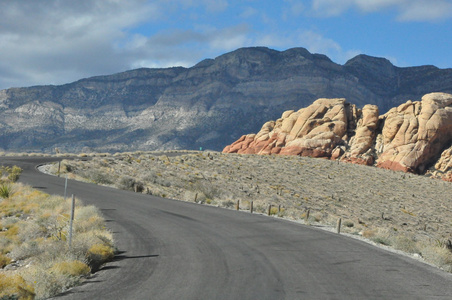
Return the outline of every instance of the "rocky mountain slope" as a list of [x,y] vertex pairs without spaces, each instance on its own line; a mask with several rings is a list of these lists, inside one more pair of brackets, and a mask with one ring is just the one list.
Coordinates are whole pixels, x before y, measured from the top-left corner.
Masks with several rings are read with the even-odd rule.
[[361,109],[342,98],[336,99],[319,99],[309,106],[296,111],[291,110],[283,113],[279,120],[266,122],[258,133],[245,135],[232,144],[224,148],[223,152],[230,153],[261,154],[281,154],[328,158],[368,165],[375,165],[387,169],[424,174],[430,167],[434,172],[434,176],[452,181],[452,95],[445,93],[431,93],[422,97],[422,101],[409,101],[391,109],[386,113],[380,116],[378,107],[374,105],[366,105]]
[[452,92],[452,69],[439,69],[433,66],[403,68],[395,67],[386,59],[360,55],[341,65],[334,63],[325,55],[313,54],[302,48],[290,49],[282,52],[262,47],[239,49],[212,59],[207,59],[190,68],[138,69],[108,76],[98,76],[59,86],[39,86],[24,88],[12,88],[0,91],[0,150],[13,151],[52,151],[54,147],[73,152],[93,150],[106,151],[176,149],[199,149],[200,147],[219,150],[245,133],[256,132],[265,121],[277,118],[282,111],[303,107],[322,97],[342,97],[359,107],[369,104],[375,104],[384,112],[408,99],[419,100],[424,94],[432,92]]

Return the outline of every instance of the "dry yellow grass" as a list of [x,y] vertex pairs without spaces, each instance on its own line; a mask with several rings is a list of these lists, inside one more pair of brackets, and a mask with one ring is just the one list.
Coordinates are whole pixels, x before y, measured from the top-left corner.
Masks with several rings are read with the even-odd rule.
[[[77,199],[76,203],[73,236],[73,246],[69,248],[66,240],[68,235],[71,204],[70,198],[65,201],[62,197],[53,196],[37,191],[28,186],[11,182],[14,192],[10,197],[0,200],[0,269],[6,266],[7,270],[0,270],[0,285],[1,297],[27,299],[32,296],[41,299],[53,296],[78,283],[85,277],[90,274],[92,265],[88,259],[92,247],[101,245],[110,251],[108,256],[99,256],[95,264],[96,269],[114,256],[113,240],[112,235],[107,229],[98,209],[93,206],[83,206]],[[14,267],[8,266],[14,262]]]

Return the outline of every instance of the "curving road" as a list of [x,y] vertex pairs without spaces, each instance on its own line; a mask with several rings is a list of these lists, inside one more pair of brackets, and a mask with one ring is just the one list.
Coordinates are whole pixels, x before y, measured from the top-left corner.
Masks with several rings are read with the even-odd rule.
[[[68,194],[74,194],[86,204],[93,204],[100,208],[114,234],[119,253],[114,261],[95,274],[81,286],[72,289],[57,299],[283,299],[452,299],[452,275],[412,259],[389,252],[354,239],[291,222],[259,215],[171,200],[72,181],[68,182]],[[24,170],[20,180],[51,194],[63,194],[64,179],[39,173],[34,167],[50,158],[0,158],[0,164],[20,165]]]

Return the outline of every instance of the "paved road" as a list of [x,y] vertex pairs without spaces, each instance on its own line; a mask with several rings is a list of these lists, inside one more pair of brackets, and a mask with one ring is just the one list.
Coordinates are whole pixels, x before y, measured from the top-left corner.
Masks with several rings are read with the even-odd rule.
[[[394,254],[354,239],[294,223],[264,216],[142,195],[73,181],[69,181],[68,194],[74,194],[86,204],[94,204],[100,208],[114,234],[120,252],[114,261],[102,269],[84,284],[69,291],[59,299],[265,299],[452,299],[452,275],[406,257]],[[43,159],[35,158],[0,158],[0,164],[16,164],[25,168],[20,180],[51,194],[63,194],[64,179],[41,174],[33,167]]]

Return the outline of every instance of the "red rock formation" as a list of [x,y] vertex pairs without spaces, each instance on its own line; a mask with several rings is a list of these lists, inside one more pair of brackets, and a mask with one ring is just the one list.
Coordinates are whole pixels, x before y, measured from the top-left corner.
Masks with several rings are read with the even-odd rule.
[[[421,101],[414,102],[410,101],[390,110],[380,117],[378,107],[374,105],[367,105],[360,109],[341,98],[335,99],[319,99],[309,106],[296,111],[286,111],[279,120],[266,122],[257,134],[244,135],[237,141],[222,151],[228,153],[269,154],[296,155],[327,158],[368,165],[375,164],[379,167],[408,172],[423,172],[441,153],[452,141],[452,95],[443,93],[432,93],[424,96]],[[443,171],[445,178],[452,178],[452,171]],[[450,160],[444,159],[451,169]]]

